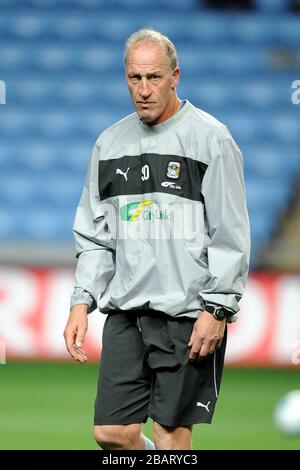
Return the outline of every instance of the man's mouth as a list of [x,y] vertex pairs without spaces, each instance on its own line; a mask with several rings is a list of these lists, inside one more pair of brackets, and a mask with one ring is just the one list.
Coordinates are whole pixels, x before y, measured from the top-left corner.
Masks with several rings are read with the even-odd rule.
[[156,104],[153,102],[144,102],[138,101],[137,104],[144,106],[149,106],[147,105]]

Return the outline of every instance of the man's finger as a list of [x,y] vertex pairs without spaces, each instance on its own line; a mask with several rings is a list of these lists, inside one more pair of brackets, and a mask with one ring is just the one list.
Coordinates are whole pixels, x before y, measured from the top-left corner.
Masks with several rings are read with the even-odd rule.
[[[71,357],[76,361],[82,363],[87,361],[87,357],[84,351],[82,351],[79,347],[75,345],[75,338],[77,338],[78,334],[73,330],[69,331],[68,329],[64,334],[67,349]],[[82,334],[80,337],[82,338]],[[83,343],[83,338],[82,341]]]
[[203,343],[199,351],[199,358],[202,359],[208,355],[212,350],[213,353],[214,349],[214,346],[212,347],[208,344]]
[[77,336],[76,334],[76,339],[75,343],[78,348],[81,348],[83,344],[86,332],[86,330],[84,329],[78,329]]
[[76,355],[76,360],[78,360],[80,362],[86,362],[87,360],[87,356],[85,352],[75,344],[73,344],[73,350],[75,351]]
[[198,355],[198,352],[194,351],[191,350],[189,355],[189,359],[192,363],[193,362],[197,359]]
[[67,326],[65,330],[63,335],[65,340],[66,347],[68,351],[68,352],[73,359],[75,359],[75,357],[74,352],[72,347],[76,333]]
[[217,347],[215,343],[211,345],[210,345],[208,350],[208,354],[213,354],[215,352],[216,348]]
[[193,329],[188,345],[188,347],[191,347],[193,343],[195,335],[195,334]]
[[202,341],[200,340],[199,339],[197,343],[194,338],[192,345],[191,343],[191,351],[190,349],[189,357],[190,361],[194,361],[197,358],[202,345]]

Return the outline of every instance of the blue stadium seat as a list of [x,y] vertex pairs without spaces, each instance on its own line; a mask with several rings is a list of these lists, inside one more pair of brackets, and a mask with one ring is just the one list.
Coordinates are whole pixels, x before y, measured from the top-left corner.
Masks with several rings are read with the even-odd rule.
[[281,146],[262,141],[248,147],[244,156],[245,168],[248,174],[250,173],[258,177],[275,178],[280,177],[285,182],[296,174],[298,169],[300,168],[300,152],[293,146]]
[[[111,1],[103,0],[26,0],[26,6],[31,10],[40,8],[41,10],[50,9],[61,11],[61,9],[67,10],[69,7],[72,11],[76,10],[81,11],[109,10],[113,9],[119,11],[119,10],[127,12],[135,11],[138,9],[152,9],[155,7],[167,11],[173,8],[182,11],[189,11],[200,4],[200,0],[185,0],[183,3],[182,0],[153,0],[149,6],[148,0],[109,0]],[[3,8],[19,9],[20,7],[24,7],[24,1],[20,0],[0,0],[0,7]]]
[[54,240],[58,242],[68,240],[72,237],[72,227],[74,219],[74,211],[70,210],[48,209],[49,210],[42,209],[38,210],[32,210],[27,212],[23,218],[24,222],[24,226],[23,228],[25,237],[30,240],[50,242]]
[[54,173],[46,175],[43,183],[43,199],[49,207],[56,208],[59,210],[62,208],[73,209],[73,213],[78,205],[84,181],[82,177],[77,177],[73,174],[56,171]]
[[271,12],[279,12],[286,11],[291,4],[292,3],[288,0],[253,0],[254,6],[262,11]]
[[[9,207],[4,207],[2,202],[0,209],[0,240],[3,240],[12,242],[15,237],[23,239],[22,225],[18,226],[17,219],[17,215],[15,211],[12,212]],[[1,192],[0,194],[1,201],[2,201]]]
[[266,216],[266,212],[260,211],[255,211],[253,212],[249,211],[250,223],[251,236],[251,240],[252,260],[255,259],[255,254],[259,248],[263,246],[271,237],[275,232],[274,230],[276,226],[276,220],[274,220],[274,214],[272,213]]
[[292,192],[292,188],[290,184],[283,182],[279,177],[266,179],[267,178],[251,178],[250,175],[246,179],[247,202],[250,215],[256,212],[265,212],[266,223],[273,227],[276,227],[277,220],[276,219],[276,214],[284,209]]

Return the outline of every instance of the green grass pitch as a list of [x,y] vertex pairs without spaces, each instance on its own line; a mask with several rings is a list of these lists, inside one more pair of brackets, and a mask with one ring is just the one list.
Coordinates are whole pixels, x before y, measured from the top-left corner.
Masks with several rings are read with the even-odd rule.
[[[0,366],[0,449],[98,449],[91,436],[93,407],[97,378],[97,365],[35,363],[13,363]],[[299,371],[295,370],[245,369],[225,368],[220,396],[212,425],[198,425],[193,428],[193,449],[300,449],[300,438],[281,435],[273,425],[272,414],[275,405],[284,393],[292,389],[300,388]],[[145,425],[145,433],[151,438],[151,421]]]

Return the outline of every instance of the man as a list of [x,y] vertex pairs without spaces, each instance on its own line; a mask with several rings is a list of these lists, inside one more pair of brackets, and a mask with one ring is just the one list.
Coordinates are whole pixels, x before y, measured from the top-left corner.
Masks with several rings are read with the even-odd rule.
[[143,29],[128,37],[125,50],[126,80],[136,112],[102,132],[95,145],[86,182],[76,215],[74,229],[78,260],[75,289],[71,301],[71,311],[65,331],[66,344],[71,357],[83,363],[87,358],[81,349],[87,328],[87,314],[97,305],[101,311],[108,314],[104,328],[99,385],[95,406],[94,437],[103,449],[151,449],[154,445],[141,434],[142,423],[150,416],[154,420],[153,430],[156,449],[191,449],[192,424],[211,421],[220,387],[226,341],[226,323],[235,320],[239,301],[245,288],[249,255],[249,229],[244,188],[241,154],[227,128],[211,116],[177,97],[176,92],[180,74],[175,46],[167,37],[152,29]]

